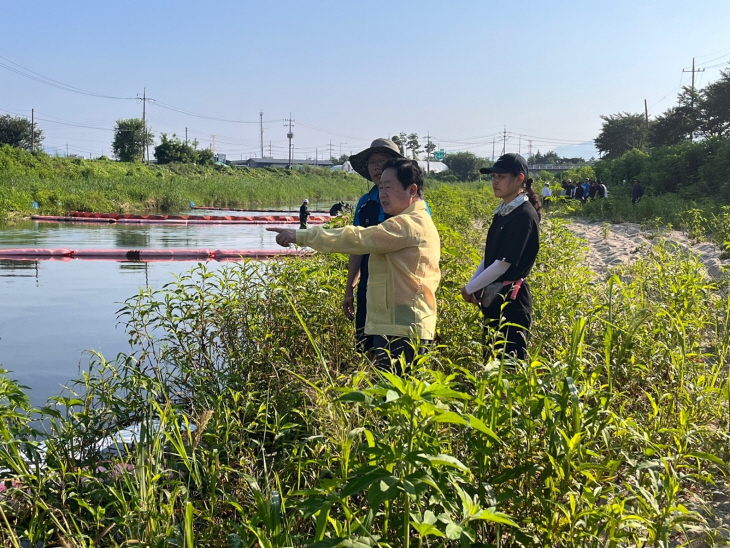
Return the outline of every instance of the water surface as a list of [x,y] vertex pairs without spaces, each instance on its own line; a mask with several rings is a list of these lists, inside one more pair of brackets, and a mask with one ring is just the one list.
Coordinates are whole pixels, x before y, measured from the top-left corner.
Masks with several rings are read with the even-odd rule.
[[[16,261],[0,260],[0,367],[13,371],[10,376],[31,388],[29,393],[34,406],[44,405],[48,397],[60,395],[62,386],[88,367],[90,349],[100,352],[109,360],[121,352],[129,352],[127,336],[121,326],[117,326],[116,314],[123,301],[138,293],[141,287],[159,288],[195,266],[198,261],[152,262],[72,260]],[[12,225],[0,225],[0,248],[138,249],[142,248],[277,249],[274,233],[265,231],[266,225],[219,225],[183,226],[103,224],[53,224],[28,221]],[[226,263],[210,261],[209,269],[225,268]],[[236,214],[225,212],[215,214]]]

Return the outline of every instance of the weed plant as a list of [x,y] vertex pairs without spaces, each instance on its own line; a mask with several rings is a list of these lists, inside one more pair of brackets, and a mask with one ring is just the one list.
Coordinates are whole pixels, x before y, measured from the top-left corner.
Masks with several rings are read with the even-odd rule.
[[[118,314],[130,337],[131,351],[110,361],[97,354],[81,377],[44,409],[31,409],[21,387],[5,377],[0,384],[0,464],[6,479],[0,497],[0,541],[3,545],[122,546],[399,547],[418,546],[662,546],[719,542],[722,533],[702,510],[710,490],[723,485],[728,473],[730,302],[691,256],[658,247],[648,256],[601,279],[584,266],[585,248],[560,219],[542,221],[542,248],[531,281],[536,303],[529,358],[526,362],[484,361],[479,313],[458,298],[479,257],[493,201],[485,191],[442,187],[427,194],[442,236],[443,250],[437,346],[419,359],[405,379],[378,372],[352,349],[353,329],[340,310],[348,257],[327,254],[262,263],[242,262],[212,273],[202,263],[161,289],[144,289],[124,303]],[[144,425],[138,444],[102,454],[95,442],[133,423]],[[48,425],[48,436],[32,428],[39,417]]]

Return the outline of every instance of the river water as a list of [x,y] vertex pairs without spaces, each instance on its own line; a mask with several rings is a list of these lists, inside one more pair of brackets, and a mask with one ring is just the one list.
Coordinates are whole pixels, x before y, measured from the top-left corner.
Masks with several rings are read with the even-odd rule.
[[[122,302],[138,293],[141,287],[159,288],[195,266],[197,261],[146,262],[73,260],[14,261],[0,260],[0,368],[10,370],[9,376],[30,388],[28,393],[34,406],[45,405],[49,397],[61,394],[63,386],[89,366],[90,349],[101,353],[108,360],[130,350],[125,332],[117,323],[117,313]],[[209,225],[187,226],[102,224],[55,224],[29,221],[0,227],[0,248],[141,249],[205,248],[210,249],[277,249],[274,233],[265,231],[266,225]],[[226,263],[210,261],[209,269],[225,268]],[[236,214],[229,212],[206,212],[200,214]]]

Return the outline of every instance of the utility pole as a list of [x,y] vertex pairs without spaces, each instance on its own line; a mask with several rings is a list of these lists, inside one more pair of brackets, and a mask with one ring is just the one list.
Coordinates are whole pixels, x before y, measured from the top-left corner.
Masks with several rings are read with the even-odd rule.
[[149,165],[150,156],[149,155],[148,134],[146,123],[146,101],[151,99],[146,97],[146,86],[143,90],[143,96],[141,99],[138,95],[136,100],[141,100],[143,104],[143,115],[144,137],[144,142],[142,151],[143,153],[143,162],[145,155],[145,149],[146,151],[147,161]]
[[521,154],[521,135],[519,135],[518,146],[518,154],[522,155]]
[[495,158],[495,147],[496,137],[493,137],[493,148],[492,156],[491,158],[493,162]]
[[264,132],[263,127],[263,111],[260,111],[260,139],[261,153],[261,157],[264,158],[264,145],[263,136]]
[[528,140],[529,146],[528,151],[528,159],[532,157],[532,140]]
[[332,157],[332,142],[330,139],[329,143],[330,157],[331,159]]
[[[683,72],[692,72],[691,83],[691,109],[694,114],[694,106],[695,84],[695,73],[700,72],[704,72],[705,68],[695,70],[695,59],[693,56],[692,69],[693,70],[689,71],[683,68]],[[690,134],[690,141],[693,141],[693,131]]]
[[[289,132],[288,130],[287,136],[289,143],[289,153],[288,168],[291,169],[292,165],[292,140],[294,135],[292,129],[292,124],[294,120],[291,117],[291,112],[290,114],[290,118],[286,120],[288,123]],[[283,125],[286,127],[286,124]]]
[[34,133],[35,129],[34,124],[34,109],[32,109],[32,113],[31,134],[31,150],[32,154],[35,150],[34,143]]
[[185,131],[185,144],[187,147],[188,141],[188,129],[186,126]]
[[431,145],[430,138],[430,129],[427,134],[427,141],[428,145],[427,146],[427,176],[430,172],[430,162],[431,148],[430,143]]
[[216,135],[214,134],[210,137],[212,137],[211,145],[211,149],[215,154],[216,150]]
[[649,125],[648,110],[647,101],[646,99],[644,100],[645,106],[645,115],[647,130],[648,130]]
[[318,164],[318,150],[316,147],[315,152],[315,166],[319,165]]
[[272,157],[273,159],[272,148],[271,140],[269,145],[270,153],[269,155],[271,159]]
[[503,144],[502,155],[506,154],[505,153],[506,147],[506,124],[504,127],[503,140]]
[[148,148],[146,148],[147,139],[146,116],[146,86],[143,90],[143,116],[144,138],[144,143],[145,147],[143,149],[143,162],[144,160],[145,152],[145,148],[148,160],[149,158],[149,153]]

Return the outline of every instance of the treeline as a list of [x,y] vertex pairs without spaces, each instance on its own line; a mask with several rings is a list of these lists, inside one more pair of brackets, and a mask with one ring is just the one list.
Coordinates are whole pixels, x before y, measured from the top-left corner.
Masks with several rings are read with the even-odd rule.
[[300,170],[270,169],[250,169],[245,167],[209,166],[173,163],[165,165],[115,162],[107,159],[91,160],[55,157],[39,152],[34,153],[5,145],[0,147],[0,221],[12,217],[26,217],[32,214],[63,214],[73,210],[106,212],[175,211],[187,209],[191,201],[201,205],[220,207],[247,207],[255,205],[293,205],[305,198],[315,201],[355,200],[366,190],[367,184],[360,176],[306,166]]
[[647,152],[655,148],[721,137],[726,138],[730,137],[730,70],[721,72],[720,78],[701,89],[683,87],[675,105],[651,120],[644,114],[623,112],[600,117],[604,120],[601,131],[594,141],[597,149],[601,152],[602,158],[612,160],[633,149]]
[[730,138],[715,137],[702,140],[698,142],[686,142],[654,148],[650,153],[635,148],[614,159],[601,160],[593,166],[596,176],[609,184],[631,183],[636,178],[649,192],[654,194],[677,193],[683,197],[694,199],[711,198],[726,203],[730,203]]

